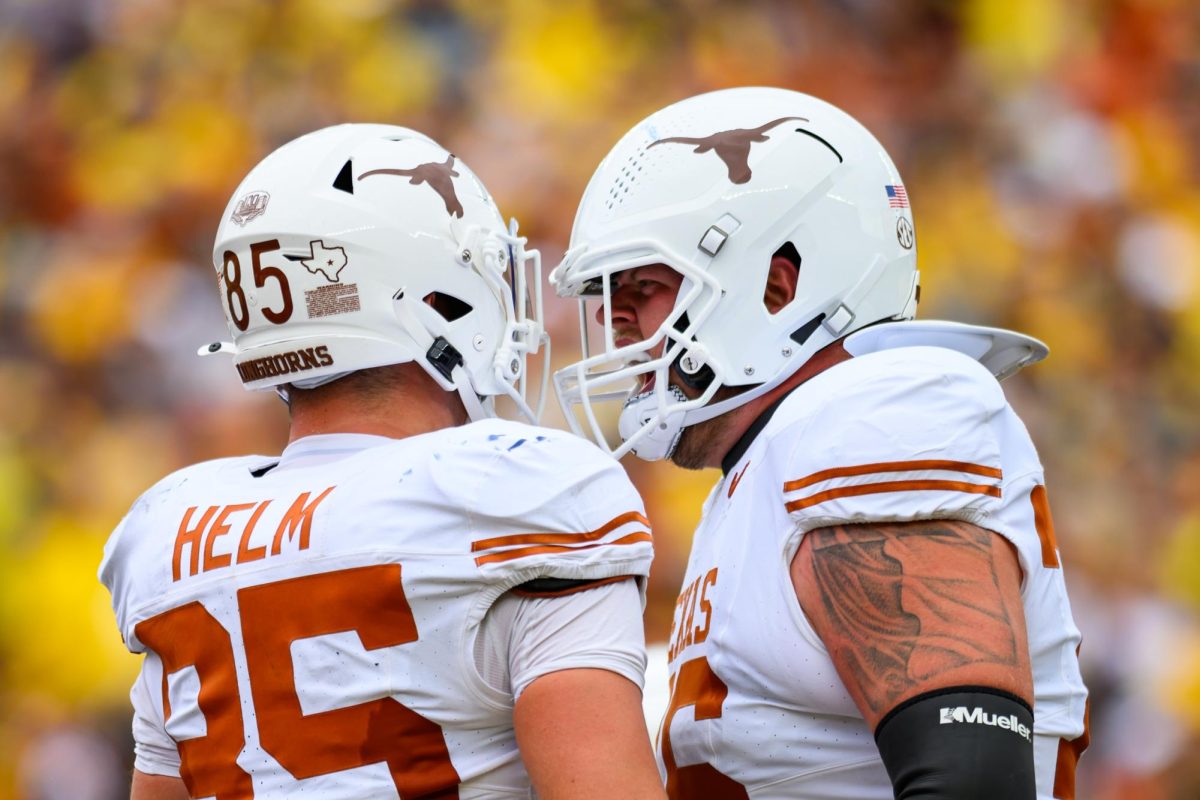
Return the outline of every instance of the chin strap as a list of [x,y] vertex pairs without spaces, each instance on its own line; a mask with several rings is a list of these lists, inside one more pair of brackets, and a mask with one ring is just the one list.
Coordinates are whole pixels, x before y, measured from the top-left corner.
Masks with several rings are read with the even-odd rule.
[[[633,442],[630,451],[643,460],[654,461],[670,458],[677,446],[684,428],[684,413],[668,414],[651,428],[646,428],[659,413],[659,402],[653,391],[646,391],[627,400],[619,416],[618,429],[623,442]],[[677,386],[669,385],[667,391],[671,398],[678,402],[686,402],[687,398]]]
[[536,409],[532,408],[525,399],[525,387],[529,370],[527,362],[524,370],[519,373],[510,368],[506,371],[505,365],[521,364],[516,355],[511,349],[504,348],[496,355],[495,380],[505,394],[516,406],[518,410],[530,424],[538,425],[541,417],[546,399],[551,371],[549,367],[551,342],[548,334],[543,331],[538,334],[538,347],[531,352],[536,352],[543,347],[541,359],[541,381]]
[[[666,414],[650,432],[644,433],[631,449],[640,459],[651,461],[670,458],[677,446],[684,429],[720,416],[768,393],[795,375],[797,371],[785,371],[771,380],[728,398],[687,411]],[[619,431],[623,440],[628,441],[656,416],[660,408],[653,392],[646,392],[629,399],[620,417]],[[673,399],[681,403],[689,400],[677,386],[670,385],[668,390]]]
[[401,325],[417,347],[425,352],[418,362],[445,390],[457,392],[471,421],[476,421],[493,416],[475,391],[469,374],[465,368],[461,353],[444,337],[434,335],[420,323],[411,309],[402,302],[396,305],[396,316]]
[[453,370],[453,381],[457,392],[464,406],[471,421],[479,421],[494,416],[485,406],[471,384],[470,378],[465,369],[461,365]]

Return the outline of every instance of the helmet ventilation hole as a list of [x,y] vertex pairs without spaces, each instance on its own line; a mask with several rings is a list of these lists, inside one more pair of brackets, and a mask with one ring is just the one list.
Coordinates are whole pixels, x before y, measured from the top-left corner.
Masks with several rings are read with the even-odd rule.
[[339,172],[333,183],[333,188],[340,190],[353,195],[354,191],[352,173],[352,160],[347,160]]
[[428,294],[423,298],[424,302],[430,306],[448,322],[453,322],[469,314],[474,309],[471,305],[447,293],[435,291]]
[[620,174],[610,188],[609,198],[606,202],[606,208],[610,210],[616,205],[622,205],[638,177],[638,173],[643,171],[641,160],[645,154],[644,148],[636,151],[629,156],[620,170]]

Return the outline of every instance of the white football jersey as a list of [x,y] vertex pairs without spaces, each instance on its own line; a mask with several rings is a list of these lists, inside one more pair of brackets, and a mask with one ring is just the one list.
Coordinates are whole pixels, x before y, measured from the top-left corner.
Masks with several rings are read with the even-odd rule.
[[932,519],[960,519],[1000,534],[1015,545],[1023,573],[1022,591],[1035,693],[1035,759],[1039,797],[1065,797],[1084,736],[1086,692],[1076,659],[1080,636],[1071,615],[1045,493],[1042,467],[1026,430],[989,372],[967,356],[939,347],[905,347],[866,354],[841,363],[816,376],[788,395],[706,501],[677,607],[669,651],[672,697],[659,734],[660,762],[671,798],[804,798],[891,799],[894,794],[870,730],[838,676],[830,656],[799,606],[788,568],[806,532],[823,526]]
[[134,697],[137,720],[159,714],[166,744],[178,746],[179,772],[194,797],[243,798],[530,797],[530,781],[519,758],[512,725],[513,696],[479,674],[476,635],[487,612],[509,589],[536,578],[603,580],[635,575],[643,584],[652,558],[651,536],[640,498],[619,465],[592,445],[568,434],[500,420],[487,421],[294,461],[255,457],[223,459],[189,467],[164,479],[139,499],[108,542],[99,574],[112,593],[118,625],[130,651],[145,654],[156,707]]

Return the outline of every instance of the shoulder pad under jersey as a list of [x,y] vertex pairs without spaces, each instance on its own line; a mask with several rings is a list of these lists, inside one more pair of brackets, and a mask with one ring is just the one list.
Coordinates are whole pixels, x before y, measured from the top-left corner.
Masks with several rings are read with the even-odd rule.
[[911,320],[869,326],[846,337],[842,346],[854,357],[886,349],[917,346],[941,347],[962,353],[976,360],[989,370],[997,380],[1001,381],[1027,366],[1040,362],[1049,354],[1049,348],[1038,339],[1014,331],[941,320]]
[[641,499],[619,463],[586,440],[564,432],[500,420],[489,420],[462,427],[457,447],[448,449],[432,468],[432,479],[446,498],[470,511],[473,536],[470,545],[479,569],[513,581],[547,577],[570,579],[598,579],[623,575],[646,576],[653,553],[650,528]]
[[978,523],[998,505],[1002,472],[996,418],[1008,406],[997,382],[978,362],[955,351],[932,347],[908,347],[875,352],[844,362],[818,376],[788,398],[768,427],[770,456],[783,480],[781,500],[802,531],[831,525],[944,518],[956,518]]

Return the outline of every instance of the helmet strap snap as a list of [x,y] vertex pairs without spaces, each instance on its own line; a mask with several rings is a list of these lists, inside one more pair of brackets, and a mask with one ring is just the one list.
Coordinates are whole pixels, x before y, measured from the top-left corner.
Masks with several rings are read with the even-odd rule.
[[438,335],[426,353],[427,360],[448,380],[453,380],[452,374],[455,368],[463,366],[465,362],[460,352],[444,337]]

